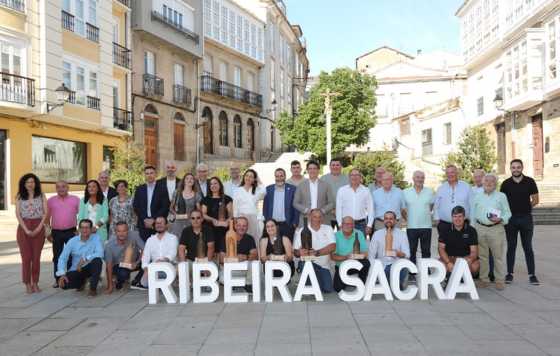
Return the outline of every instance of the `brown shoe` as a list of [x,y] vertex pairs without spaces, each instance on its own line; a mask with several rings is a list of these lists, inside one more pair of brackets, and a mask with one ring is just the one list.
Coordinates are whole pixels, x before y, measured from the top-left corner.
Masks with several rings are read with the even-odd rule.
[[505,285],[504,282],[496,282],[496,289],[502,291],[500,290],[504,290],[505,289]]
[[90,297],[94,297],[97,296],[97,291],[93,289],[92,289],[88,292],[88,296]]
[[479,280],[478,282],[477,280],[475,284],[477,288],[488,288],[489,286],[489,282]]

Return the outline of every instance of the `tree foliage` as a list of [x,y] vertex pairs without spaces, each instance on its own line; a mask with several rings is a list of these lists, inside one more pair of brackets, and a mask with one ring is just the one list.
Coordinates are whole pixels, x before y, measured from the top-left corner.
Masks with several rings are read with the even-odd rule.
[[377,85],[375,79],[372,77],[347,68],[339,68],[330,73],[322,72],[319,76],[319,82],[311,89],[308,100],[300,107],[298,117],[292,118],[288,113],[281,113],[277,126],[285,144],[295,146],[297,150],[314,152],[324,162],[326,155],[326,140],[324,108],[325,97],[322,95],[327,89],[340,94],[331,100],[332,106],[332,150],[333,156],[343,152],[350,144],[361,145],[367,143],[369,131],[376,123],[374,112],[376,102],[374,93]]
[[144,171],[145,161],[144,150],[140,147],[131,142],[127,142],[125,145],[117,148],[113,151],[113,164],[110,170],[112,180],[114,181],[122,179],[127,181],[129,192],[132,194],[136,187],[144,183]]
[[459,168],[460,174],[460,178],[472,184],[472,172],[476,169],[482,169],[486,172],[491,172],[496,162],[495,146],[489,137],[488,133],[485,128],[481,126],[467,128],[462,134],[456,150],[448,154],[442,165],[444,168],[450,164],[454,164]]
[[364,177],[364,186],[374,182],[375,169],[380,166],[384,167],[387,171],[392,173],[394,177],[394,184],[401,188],[405,188],[408,184],[404,179],[405,166],[398,159],[395,153],[391,151],[374,151],[376,152],[361,153],[356,156],[351,166],[345,168],[344,171],[348,172],[353,168],[359,169]]

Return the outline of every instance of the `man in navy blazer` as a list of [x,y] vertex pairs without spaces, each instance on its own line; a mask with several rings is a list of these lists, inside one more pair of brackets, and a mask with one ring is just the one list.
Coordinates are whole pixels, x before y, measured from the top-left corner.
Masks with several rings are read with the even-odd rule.
[[[280,168],[275,170],[275,184],[267,186],[266,190],[266,194],[264,198],[263,210],[263,214],[266,220],[273,219],[279,223],[281,235],[293,240],[293,236],[295,229],[299,222],[299,213],[293,206],[293,202],[296,190],[296,186],[286,183],[286,173],[284,169]],[[278,198],[281,200],[276,200]]]
[[145,242],[151,235],[155,234],[154,223],[156,218],[162,216],[167,217],[169,211],[170,203],[166,186],[162,184],[157,184],[156,179],[156,169],[152,166],[146,166],[144,171],[145,175],[146,183],[137,187],[134,194],[133,207],[138,220],[139,235]]

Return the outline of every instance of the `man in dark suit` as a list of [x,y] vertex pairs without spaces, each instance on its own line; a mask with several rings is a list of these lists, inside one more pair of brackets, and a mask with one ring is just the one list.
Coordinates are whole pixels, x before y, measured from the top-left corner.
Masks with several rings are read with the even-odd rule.
[[208,177],[209,171],[208,167],[205,163],[201,163],[197,165],[196,170],[196,183],[198,190],[204,198],[210,194],[209,187],[210,186]]
[[286,183],[286,173],[284,169],[278,168],[275,172],[275,184],[267,186],[263,206],[263,214],[266,220],[273,219],[279,223],[281,235],[293,240],[293,235],[299,221],[299,213],[293,206],[293,202],[296,190],[296,186]]
[[145,241],[153,234],[155,234],[154,226],[155,218],[161,216],[167,217],[170,205],[169,198],[165,186],[156,184],[156,169],[152,166],[146,166],[144,171],[145,175],[146,183],[137,187],[134,196],[133,208],[138,219],[138,226],[140,237]]
[[177,167],[174,161],[168,160],[170,161],[166,161],[166,176],[158,180],[156,184],[161,185],[160,189],[164,189],[167,192],[169,201],[171,202],[174,193],[179,186],[180,180],[176,175]]

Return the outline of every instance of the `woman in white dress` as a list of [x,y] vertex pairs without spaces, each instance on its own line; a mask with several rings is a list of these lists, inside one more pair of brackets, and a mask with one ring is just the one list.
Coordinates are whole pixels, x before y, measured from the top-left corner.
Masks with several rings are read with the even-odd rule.
[[254,238],[256,246],[259,246],[260,235],[262,230],[259,222],[257,218],[258,214],[258,202],[263,199],[266,192],[262,187],[258,185],[258,177],[257,172],[252,169],[248,169],[243,175],[240,187],[234,191],[233,202],[233,216],[236,217],[244,216],[248,219],[249,223],[248,233]]

